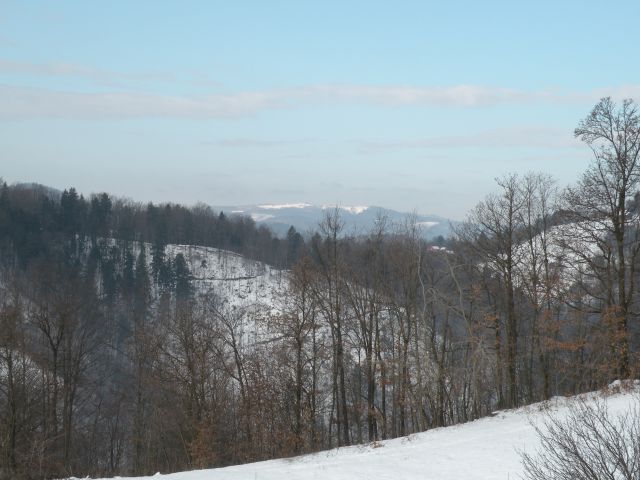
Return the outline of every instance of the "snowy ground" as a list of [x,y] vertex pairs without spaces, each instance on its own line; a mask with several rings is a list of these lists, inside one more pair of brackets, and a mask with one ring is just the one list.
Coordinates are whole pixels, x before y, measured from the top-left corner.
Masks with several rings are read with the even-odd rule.
[[[189,268],[196,294],[216,293],[229,307],[241,308],[256,307],[271,310],[277,307],[279,299],[288,286],[287,272],[270,266],[262,262],[247,258],[237,253],[211,247],[173,244],[167,244],[165,248],[165,259],[172,262],[179,253],[183,255]],[[145,244],[148,271],[152,270],[152,246],[149,242]],[[106,248],[117,246],[118,240],[111,238],[100,240]],[[136,259],[140,250],[140,244],[136,242],[133,246],[132,253]]]
[[[273,308],[288,283],[286,273],[261,262],[249,259],[239,254],[210,247],[171,244],[166,246],[165,252],[168,258],[173,259],[179,253],[183,254],[193,277],[193,283],[198,293],[203,293],[212,290],[222,297],[230,306],[245,307],[249,305],[260,305],[264,307]],[[151,254],[147,253],[150,262]]]
[[[326,479],[339,480],[365,479],[476,480],[511,480],[521,478],[522,470],[518,451],[534,452],[538,444],[531,421],[539,423],[544,417],[542,413],[550,407],[555,414],[564,415],[568,410],[567,405],[576,400],[560,398],[544,404],[537,404],[517,410],[497,412],[494,416],[461,425],[433,430],[403,438],[382,442],[377,446],[359,446],[337,449],[289,459],[275,460],[217,469],[185,472],[153,477],[154,479],[173,480],[276,480],[284,479],[299,480]],[[616,414],[628,410],[635,398],[631,393],[608,395],[606,401],[610,412]]]

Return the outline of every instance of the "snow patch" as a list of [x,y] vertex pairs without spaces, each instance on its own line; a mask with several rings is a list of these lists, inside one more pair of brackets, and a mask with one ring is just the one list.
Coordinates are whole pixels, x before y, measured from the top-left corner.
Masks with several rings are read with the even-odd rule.
[[350,213],[358,215],[366,211],[369,207],[367,206],[343,206],[342,209]]
[[421,222],[417,222],[417,225],[427,228],[430,228],[439,224],[441,222],[431,221],[423,221]]
[[260,222],[268,220],[275,217],[275,216],[271,214],[259,213],[251,213],[251,218],[256,222]]
[[298,209],[302,209],[312,207],[312,204],[306,203],[291,203],[289,204],[270,204],[258,205],[259,208],[266,209],[272,209],[276,210],[293,208]]
[[364,212],[370,208],[367,206],[345,206],[327,205],[323,205],[321,208],[324,210],[328,209],[339,208],[352,214],[358,215]]

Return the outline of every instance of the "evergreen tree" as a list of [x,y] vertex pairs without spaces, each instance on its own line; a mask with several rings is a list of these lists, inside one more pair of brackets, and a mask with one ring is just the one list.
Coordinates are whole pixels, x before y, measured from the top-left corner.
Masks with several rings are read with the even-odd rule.
[[182,253],[178,253],[174,260],[174,265],[175,285],[176,297],[180,300],[184,300],[192,296],[191,274],[187,263]]
[[135,279],[134,264],[135,264],[133,255],[130,250],[127,250],[125,254],[124,264],[122,273],[121,284],[121,288],[124,293],[128,293],[133,291],[135,283]]
[[134,293],[135,297],[134,308],[134,321],[139,322],[144,322],[151,299],[151,288],[147,265],[146,254],[146,250],[143,244],[141,244],[139,254],[136,263],[134,283]]
[[90,208],[88,218],[88,232],[94,242],[98,236],[105,237],[109,235],[109,223],[112,207],[112,203],[108,194],[104,193],[91,197]]
[[304,242],[303,238],[296,230],[292,225],[287,232],[287,267],[294,265],[300,257],[304,246]]

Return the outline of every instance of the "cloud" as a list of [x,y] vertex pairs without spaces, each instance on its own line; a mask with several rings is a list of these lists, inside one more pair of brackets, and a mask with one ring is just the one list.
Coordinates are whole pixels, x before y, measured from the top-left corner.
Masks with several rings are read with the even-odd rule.
[[470,107],[487,106],[508,103],[517,103],[531,101],[531,94],[507,88],[478,86],[474,85],[460,85],[444,87],[385,86],[347,85],[309,86],[302,92],[304,96],[321,100],[344,101],[351,101],[388,106],[398,106],[417,105]]
[[214,142],[206,142],[206,144],[224,147],[239,148],[263,148],[285,146],[297,144],[303,144],[315,141],[311,139],[289,140],[269,140],[246,138],[230,138]]
[[361,153],[366,154],[392,150],[413,149],[481,148],[508,148],[512,147],[541,148],[582,148],[583,146],[578,140],[574,139],[571,130],[541,126],[524,126],[520,127],[493,129],[480,132],[458,135],[439,136],[415,139],[380,142],[362,141],[358,142]]
[[[101,119],[108,118],[189,118],[196,119],[244,117],[270,110],[290,109],[313,105],[341,105],[362,104],[386,107],[440,107],[473,108],[520,104],[539,104],[558,105],[591,103],[603,96],[611,95],[615,98],[640,96],[640,85],[629,85],[617,88],[607,88],[583,92],[524,91],[506,88],[465,85],[446,87],[377,86],[357,85],[313,85],[294,88],[225,93],[190,95],[173,95],[138,92],[96,92],[92,93],[30,88],[0,84],[0,119],[45,118]],[[21,64],[21,69],[62,75],[82,75],[88,78],[109,78],[113,73],[64,64],[50,65]],[[0,64],[0,72],[15,70],[15,65],[5,62]]]
[[176,78],[173,74],[159,72],[145,73],[127,73],[95,68],[81,65],[60,62],[46,63],[34,63],[0,59],[0,75],[24,75],[43,76],[74,77],[94,81],[105,84],[113,85],[126,81],[169,81]]
[[283,108],[278,99],[269,94],[255,93],[245,93],[226,95],[222,94],[203,96],[174,96],[140,93],[88,93],[53,91],[46,89],[26,88],[0,85],[0,119],[50,118],[95,119],[161,117],[178,118],[226,118],[251,115],[259,111],[271,108]]

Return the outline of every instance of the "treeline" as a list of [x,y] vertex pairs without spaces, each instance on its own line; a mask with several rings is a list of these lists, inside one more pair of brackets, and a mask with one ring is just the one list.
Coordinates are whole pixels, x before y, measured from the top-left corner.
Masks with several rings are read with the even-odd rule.
[[[28,262],[6,262],[2,271],[0,325],[0,472],[8,478],[134,475],[220,466],[296,454],[337,446],[376,441],[479,418],[494,410],[603,387],[614,379],[638,376],[638,276],[640,220],[637,191],[640,184],[640,119],[632,101],[617,105],[604,98],[575,131],[593,149],[594,160],[575,186],[561,190],[547,174],[509,175],[498,180],[496,193],[481,201],[445,247],[425,243],[414,220],[395,226],[380,218],[374,230],[360,237],[345,236],[339,210],[329,211],[315,235],[295,249],[295,260],[281,282],[263,286],[278,291],[272,304],[231,301],[219,291],[200,288],[183,255],[168,256],[152,236],[120,239],[113,229],[79,235],[77,226],[43,242],[61,255],[33,255]],[[6,252],[20,250],[9,232],[2,234]],[[170,281],[163,280],[161,265],[170,265]]]
[[0,188],[0,237],[5,247],[4,260],[17,260],[23,268],[33,259],[39,257],[48,257],[55,253],[50,250],[63,236],[76,235],[78,243],[89,242],[94,245],[97,239],[114,238],[121,242],[147,242],[160,249],[169,244],[203,245],[224,249],[282,268],[287,268],[295,263],[304,244],[304,238],[292,227],[284,239],[278,238],[266,226],[259,226],[248,216],[217,212],[207,205],[201,204],[191,207],[174,204],[143,204],[110,196],[106,193],[94,194],[87,200],[72,187],[60,193],[47,187],[30,184],[8,185],[4,182]]

